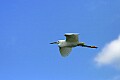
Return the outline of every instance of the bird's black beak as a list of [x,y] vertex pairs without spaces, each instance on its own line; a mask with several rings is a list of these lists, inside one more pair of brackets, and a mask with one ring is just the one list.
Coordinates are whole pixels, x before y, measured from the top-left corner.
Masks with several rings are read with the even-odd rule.
[[49,43],[52,44],[58,44],[58,42],[51,42],[53,43]]

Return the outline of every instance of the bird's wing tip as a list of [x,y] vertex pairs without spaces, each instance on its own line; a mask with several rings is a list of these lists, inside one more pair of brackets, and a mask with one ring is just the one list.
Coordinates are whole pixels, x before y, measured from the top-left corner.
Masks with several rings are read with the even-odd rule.
[[65,33],[64,37],[65,36],[70,35],[79,35],[79,33]]

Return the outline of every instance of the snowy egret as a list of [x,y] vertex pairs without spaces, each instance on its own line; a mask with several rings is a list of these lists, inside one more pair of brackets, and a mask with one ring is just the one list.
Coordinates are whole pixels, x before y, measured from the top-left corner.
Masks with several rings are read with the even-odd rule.
[[67,33],[63,36],[66,36],[66,40],[58,40],[57,42],[53,42],[49,44],[58,44],[59,50],[61,54],[63,57],[68,56],[71,51],[73,47],[82,46],[82,47],[95,48],[99,48],[95,46],[89,46],[87,45],[83,42],[79,42],[79,38],[78,37],[79,33]]

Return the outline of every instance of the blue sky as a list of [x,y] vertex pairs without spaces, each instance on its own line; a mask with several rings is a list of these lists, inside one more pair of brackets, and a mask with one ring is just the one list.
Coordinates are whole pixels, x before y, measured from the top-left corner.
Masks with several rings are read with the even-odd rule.
[[[120,32],[120,1],[118,0],[61,0],[7,0],[1,0],[0,3],[0,60],[0,80],[116,80],[120,79],[120,70],[116,69],[111,66],[98,67],[95,62],[94,59],[102,49],[104,45],[115,39],[119,36]],[[59,39],[65,39],[64,33],[72,32],[79,33],[80,41],[84,42],[90,45],[96,45],[100,48],[96,49],[91,49],[79,47],[73,49],[73,50],[69,56],[64,58],[60,54],[57,45],[52,45],[48,44]]]

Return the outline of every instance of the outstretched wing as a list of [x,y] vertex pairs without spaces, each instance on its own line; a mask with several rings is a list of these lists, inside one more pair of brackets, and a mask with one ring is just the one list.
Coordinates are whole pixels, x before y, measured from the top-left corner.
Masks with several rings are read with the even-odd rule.
[[67,33],[63,36],[66,36],[66,41],[69,42],[79,42],[78,34],[79,35],[78,33]]
[[59,47],[60,54],[64,57],[68,56],[72,49],[72,47]]

